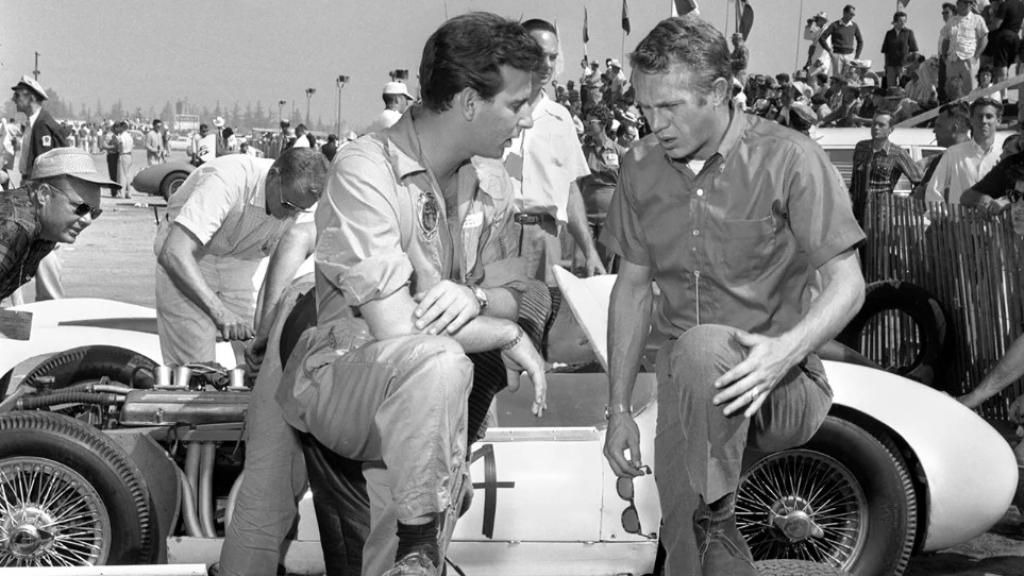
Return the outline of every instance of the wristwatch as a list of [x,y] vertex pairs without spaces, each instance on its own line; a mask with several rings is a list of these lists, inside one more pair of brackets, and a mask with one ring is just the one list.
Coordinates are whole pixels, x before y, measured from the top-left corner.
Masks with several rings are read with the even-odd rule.
[[616,404],[612,405],[606,405],[604,409],[604,416],[606,420],[610,420],[611,416],[615,414],[619,414],[623,413],[627,414],[631,414],[632,410],[630,406],[625,405],[621,404]]
[[481,312],[487,308],[489,301],[486,293],[480,286],[476,285],[472,285],[470,288],[478,302],[479,306]]

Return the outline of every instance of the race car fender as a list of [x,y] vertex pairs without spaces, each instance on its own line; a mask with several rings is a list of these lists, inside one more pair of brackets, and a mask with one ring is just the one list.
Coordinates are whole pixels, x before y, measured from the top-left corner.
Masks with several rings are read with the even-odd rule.
[[857,365],[825,361],[825,368],[834,393],[834,408],[842,407],[854,410],[889,428],[912,450],[926,478],[927,524],[922,549],[926,551],[939,549],[963,542],[983,533],[1005,515],[1017,487],[1018,472],[1013,452],[1002,436],[983,419],[948,395],[895,374]]

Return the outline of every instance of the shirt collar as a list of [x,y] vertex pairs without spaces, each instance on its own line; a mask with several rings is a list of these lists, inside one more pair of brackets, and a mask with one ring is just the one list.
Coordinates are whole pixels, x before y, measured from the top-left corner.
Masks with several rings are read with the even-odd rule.
[[549,98],[544,90],[541,90],[540,95],[537,102],[534,106],[531,116],[535,121],[545,116],[549,116],[557,120],[561,120],[552,107],[553,101]]
[[33,114],[29,115],[28,120],[29,127],[33,126],[36,121],[38,118],[42,110],[42,108],[38,108]]
[[715,153],[723,158],[729,155],[730,152],[736,148],[739,142],[749,126],[748,115],[735,109],[735,108],[730,102],[729,106],[730,114],[730,121],[725,133]]
[[385,143],[385,152],[391,166],[397,178],[401,180],[410,175],[427,171],[420,160],[420,148],[413,121],[413,117],[417,115],[421,108],[415,106],[409,110],[393,125],[384,131]]

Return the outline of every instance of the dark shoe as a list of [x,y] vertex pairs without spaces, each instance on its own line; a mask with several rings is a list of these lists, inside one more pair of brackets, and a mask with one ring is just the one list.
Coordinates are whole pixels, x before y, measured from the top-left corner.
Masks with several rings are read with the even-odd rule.
[[736,526],[734,510],[730,507],[726,512],[712,512],[702,503],[694,517],[694,530],[704,576],[756,576],[751,551]]
[[425,554],[419,551],[408,554],[396,562],[392,568],[385,572],[383,576],[438,576],[438,571],[432,560]]

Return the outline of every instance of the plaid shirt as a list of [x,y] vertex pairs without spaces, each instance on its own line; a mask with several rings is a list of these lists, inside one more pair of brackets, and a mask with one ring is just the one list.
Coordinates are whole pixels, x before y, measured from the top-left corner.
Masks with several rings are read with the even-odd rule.
[[856,144],[853,157],[853,170],[850,191],[855,216],[861,221],[868,196],[875,194],[891,194],[901,175],[905,176],[916,186],[922,179],[921,170],[914,162],[906,151],[887,140],[880,149],[874,151],[871,140],[863,140]]
[[35,276],[39,262],[54,249],[56,243],[40,239],[41,224],[38,219],[36,208],[32,202],[28,188],[24,187],[0,194],[0,299],[7,297],[17,289]]

